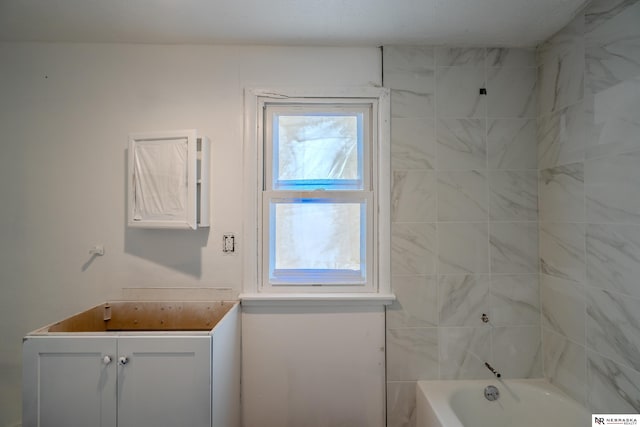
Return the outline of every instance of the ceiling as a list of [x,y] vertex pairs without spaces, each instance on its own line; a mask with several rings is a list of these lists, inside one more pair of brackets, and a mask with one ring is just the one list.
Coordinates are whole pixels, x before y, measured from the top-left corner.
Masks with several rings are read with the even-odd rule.
[[438,44],[478,46],[534,46],[547,38],[567,23],[587,0],[87,0],[0,0],[0,41],[117,42],[144,43],[323,45],[348,46],[373,46],[399,44]]

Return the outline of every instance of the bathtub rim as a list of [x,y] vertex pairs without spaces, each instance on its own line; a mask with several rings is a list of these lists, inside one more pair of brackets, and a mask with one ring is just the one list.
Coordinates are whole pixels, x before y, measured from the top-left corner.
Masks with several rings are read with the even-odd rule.
[[[526,387],[537,389],[541,392],[557,394],[564,400],[574,404],[585,411],[585,415],[590,413],[587,408],[547,379],[543,378],[525,379],[497,379],[466,380],[459,379],[447,380],[420,380],[416,382],[416,399],[417,427],[425,427],[419,423],[421,416],[435,416],[438,423],[435,427],[465,427],[453,409],[451,403],[452,394],[464,383],[475,386],[483,386],[494,385],[498,387],[506,388],[510,385],[522,384]],[[446,421],[446,426],[443,426],[442,421]]]

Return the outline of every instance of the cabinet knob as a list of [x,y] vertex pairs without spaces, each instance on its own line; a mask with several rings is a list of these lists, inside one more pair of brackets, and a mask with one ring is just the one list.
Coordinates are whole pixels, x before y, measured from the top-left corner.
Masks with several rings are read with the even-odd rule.
[[120,356],[118,360],[119,365],[123,366],[129,363],[129,358],[125,356]]
[[112,361],[112,357],[108,355],[105,355],[102,360],[102,363],[105,365],[107,365],[111,363]]

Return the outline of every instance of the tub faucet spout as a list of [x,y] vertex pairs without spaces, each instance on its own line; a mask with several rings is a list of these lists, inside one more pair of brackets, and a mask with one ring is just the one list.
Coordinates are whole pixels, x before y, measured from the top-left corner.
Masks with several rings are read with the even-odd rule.
[[501,376],[501,374],[487,362],[485,362],[485,366],[498,378],[502,377]]

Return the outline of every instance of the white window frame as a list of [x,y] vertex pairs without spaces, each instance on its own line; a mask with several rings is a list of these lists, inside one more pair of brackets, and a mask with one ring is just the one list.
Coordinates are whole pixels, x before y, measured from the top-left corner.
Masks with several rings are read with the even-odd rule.
[[[278,89],[245,89],[244,186],[246,196],[244,210],[243,250],[244,256],[243,292],[241,298],[245,304],[247,300],[326,299],[364,299],[379,300],[386,304],[393,300],[390,287],[390,164],[389,91],[383,88],[366,87],[330,89],[325,88],[309,89],[292,88]],[[268,283],[268,268],[265,264],[265,251],[269,249],[265,238],[265,227],[269,226],[263,199],[274,195],[266,194],[272,190],[266,181],[270,175],[265,169],[265,149],[264,106],[281,104],[325,104],[329,106],[344,103],[370,106],[372,114],[370,130],[371,146],[364,159],[369,162],[370,168],[365,168],[364,184],[372,190],[366,197],[370,202],[371,221],[366,220],[371,234],[367,238],[367,283],[363,285],[325,285],[319,286],[301,285],[273,286]],[[292,196],[292,191],[277,191],[283,195]]]

